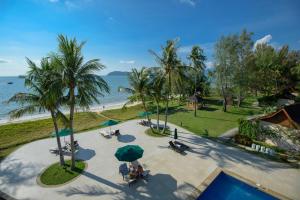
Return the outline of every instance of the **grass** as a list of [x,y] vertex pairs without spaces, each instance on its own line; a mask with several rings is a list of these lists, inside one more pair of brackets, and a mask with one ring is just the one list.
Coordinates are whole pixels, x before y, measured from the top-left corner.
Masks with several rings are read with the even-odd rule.
[[41,183],[45,184],[46,185],[51,185],[51,186],[55,185],[59,185],[67,182],[73,179],[81,174],[84,170],[86,166],[85,162],[83,161],[76,161],[74,170],[71,170],[70,167],[71,161],[69,160],[67,160],[64,166],[60,166],[60,164],[58,163],[56,163],[50,166],[41,174],[40,179]]
[[[261,113],[260,109],[251,107],[252,99],[246,100],[246,102],[239,108],[232,106],[228,108],[228,112],[224,113],[222,110],[222,106],[216,97],[206,98],[207,109],[198,110],[197,117],[193,117],[193,110],[187,110],[185,104],[178,105],[178,102],[170,102],[170,109],[169,122],[173,123],[199,135],[202,135],[212,137],[216,137],[230,129],[238,126],[238,119],[246,117],[250,115]],[[0,160],[19,147],[23,144],[48,137],[53,130],[52,119],[44,119],[42,120],[33,121],[4,125],[0,126]],[[74,120],[74,128],[76,133],[98,128],[100,123],[110,118],[120,121],[124,121],[134,119],[138,119],[137,114],[138,112],[142,111],[141,104],[123,109],[108,110],[101,113],[104,115],[98,115],[94,113],[82,112],[84,113],[76,113]],[[152,136],[158,136],[154,133],[147,133]],[[159,119],[165,119],[162,114]],[[60,124],[60,128],[63,128],[62,124]],[[156,113],[155,109],[151,112]],[[153,119],[157,116],[152,115]]]
[[[50,134],[53,130],[53,124],[51,119],[43,119],[41,120],[24,122],[20,123],[9,124],[0,126],[0,160],[2,159],[21,145],[37,140],[45,138],[50,137]],[[74,126],[75,132],[80,132],[92,129],[99,128],[100,123],[106,120],[104,117],[99,116],[94,113],[89,113],[86,112],[82,113],[76,113],[74,117]],[[60,128],[63,128],[62,124],[60,122]]]
[[159,132],[158,132],[155,130],[152,131],[150,128],[145,131],[145,132],[148,136],[155,137],[166,137],[170,135],[171,133],[171,131],[170,130],[166,130],[165,134],[163,134]]

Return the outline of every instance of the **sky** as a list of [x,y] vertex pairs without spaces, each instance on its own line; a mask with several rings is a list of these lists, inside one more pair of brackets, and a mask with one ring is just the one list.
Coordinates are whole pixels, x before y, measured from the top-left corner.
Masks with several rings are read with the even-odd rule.
[[97,58],[107,67],[99,73],[104,75],[114,70],[127,71],[134,67],[138,68],[145,66],[156,66],[154,57],[149,53],[150,48],[160,54],[161,48],[168,39],[180,39],[178,52],[184,61],[193,45],[200,45],[204,50],[207,59],[206,63],[208,68],[213,68],[213,60],[214,44],[223,35],[239,33],[245,28],[254,33],[253,38],[256,43],[267,43],[277,48],[287,44],[292,49],[300,49],[300,0],[228,0],[224,1],[216,0],[79,0],[0,0],[0,76],[13,76],[25,74],[28,69],[25,60],[25,56],[36,62],[50,53],[57,50],[57,35],[62,34],[72,37],[76,37],[78,41],[86,41],[83,51],[86,60]]

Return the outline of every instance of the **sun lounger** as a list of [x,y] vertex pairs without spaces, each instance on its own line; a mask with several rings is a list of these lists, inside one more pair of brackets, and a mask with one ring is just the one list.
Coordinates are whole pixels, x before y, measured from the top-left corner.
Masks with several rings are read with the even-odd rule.
[[111,134],[107,131],[101,131],[100,133],[103,137],[108,138],[112,137],[111,136]]
[[182,149],[186,150],[189,149],[189,145],[188,147],[187,145],[177,141],[174,141],[174,144],[178,146]]
[[169,147],[175,151],[179,153],[183,153],[184,151],[184,149],[179,146],[175,145],[172,141],[169,141]]
[[52,153],[58,155],[59,153],[59,151],[57,147],[53,147],[55,148],[51,148],[49,149],[50,153]]

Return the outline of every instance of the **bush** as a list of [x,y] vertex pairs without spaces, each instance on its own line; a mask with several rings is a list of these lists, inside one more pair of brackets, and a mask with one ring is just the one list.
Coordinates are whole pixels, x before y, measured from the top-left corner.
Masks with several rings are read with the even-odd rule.
[[278,98],[277,96],[273,95],[271,96],[264,96],[257,99],[259,103],[260,106],[271,106],[276,105]]
[[234,136],[234,139],[236,143],[247,146],[251,146],[252,142],[252,139],[245,135],[242,135],[238,134]]
[[257,139],[257,137],[259,133],[259,123],[256,121],[240,119],[239,122],[239,134],[242,135],[246,136],[252,139]]

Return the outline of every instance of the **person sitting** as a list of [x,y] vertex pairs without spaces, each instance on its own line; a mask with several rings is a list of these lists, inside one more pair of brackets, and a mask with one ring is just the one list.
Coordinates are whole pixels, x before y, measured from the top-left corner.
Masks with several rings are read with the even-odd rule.
[[142,177],[144,172],[143,167],[140,165],[138,165],[137,169],[137,173],[139,177]]

